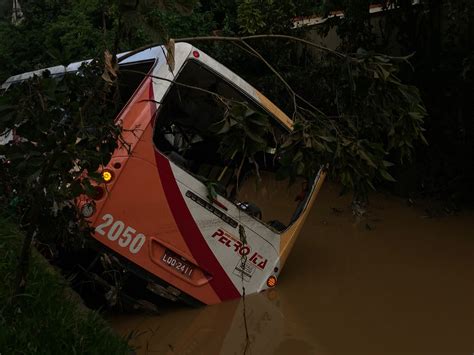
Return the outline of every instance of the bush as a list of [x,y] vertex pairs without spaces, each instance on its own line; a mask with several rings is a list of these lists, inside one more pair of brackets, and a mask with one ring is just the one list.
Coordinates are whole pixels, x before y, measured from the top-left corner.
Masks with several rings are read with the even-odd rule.
[[23,294],[14,297],[14,280],[17,258],[23,237],[5,218],[0,217],[0,279],[2,283],[0,290],[0,352],[7,354],[124,354],[130,353],[126,340],[114,334],[103,319],[96,313],[81,307],[80,303],[73,297],[66,281],[59,276],[45,260],[35,252],[32,258],[32,266],[28,284]]

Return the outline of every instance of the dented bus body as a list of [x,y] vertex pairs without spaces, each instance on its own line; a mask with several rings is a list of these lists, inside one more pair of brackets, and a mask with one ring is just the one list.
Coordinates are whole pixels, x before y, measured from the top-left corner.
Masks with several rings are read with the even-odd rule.
[[[281,222],[262,218],[262,213],[253,201],[240,199],[234,183],[236,164],[216,158],[216,142],[206,138],[206,129],[222,111],[217,103],[205,96],[207,92],[214,92],[226,98],[248,102],[252,108],[268,114],[280,138],[292,130],[293,122],[275,105],[236,74],[198,49],[187,43],[176,43],[174,57],[174,68],[167,64],[165,46],[154,47],[130,56],[120,63],[120,70],[127,85],[124,90],[128,100],[116,120],[123,126],[123,138],[129,145],[117,148],[109,163],[103,167],[103,192],[96,199],[82,198],[78,206],[94,228],[93,237],[104,250],[116,256],[145,282],[149,291],[172,300],[180,299],[192,303],[213,304],[258,292],[274,286],[325,178],[323,168],[312,181],[307,182],[298,203],[292,207],[293,201],[287,201],[292,210],[287,221]],[[67,67],[50,68],[51,75],[61,75],[61,72],[77,70],[81,63],[74,63]],[[271,159],[274,152],[269,151],[265,159],[268,175],[274,174],[276,159]],[[1,88],[6,89],[13,83],[27,79],[37,72],[11,77]],[[222,186],[215,198],[209,196],[208,181],[218,181]]]

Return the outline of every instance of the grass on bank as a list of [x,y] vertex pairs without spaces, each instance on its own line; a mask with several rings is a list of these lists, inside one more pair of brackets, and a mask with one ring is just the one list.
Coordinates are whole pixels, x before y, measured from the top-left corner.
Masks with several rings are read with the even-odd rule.
[[11,306],[12,287],[22,236],[6,219],[0,216],[0,354],[129,354],[130,350],[126,340],[113,333],[105,321],[97,313],[87,310],[71,297],[68,288],[67,282],[44,261],[37,253],[33,253],[25,294],[19,296],[15,306]]

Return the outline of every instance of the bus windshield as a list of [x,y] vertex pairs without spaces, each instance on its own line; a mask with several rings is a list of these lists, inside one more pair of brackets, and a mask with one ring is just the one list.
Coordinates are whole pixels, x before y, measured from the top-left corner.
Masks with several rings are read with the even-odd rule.
[[[266,184],[281,185],[287,190],[288,182],[277,182],[275,175],[279,162],[275,155],[276,149],[288,132],[281,124],[241,91],[202,64],[189,60],[177,77],[176,81],[162,101],[155,124],[154,139],[155,146],[172,161],[205,184],[212,183],[219,195],[235,203],[248,213],[278,230],[284,230],[294,217],[295,207],[288,206],[284,215],[272,216],[273,209],[263,210],[262,205],[271,203],[273,195],[266,189],[263,197],[261,195]],[[219,135],[214,128],[219,125],[229,108],[228,103],[242,103],[251,110],[267,116],[271,126],[261,139],[265,141],[267,148],[250,158],[242,156],[242,153],[228,154],[221,154],[222,140],[229,137]]]

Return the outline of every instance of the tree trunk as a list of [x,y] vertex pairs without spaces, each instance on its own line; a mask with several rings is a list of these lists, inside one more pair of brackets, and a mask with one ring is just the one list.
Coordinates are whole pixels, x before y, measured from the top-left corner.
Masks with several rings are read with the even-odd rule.
[[442,12],[442,5],[441,0],[430,0],[430,31],[431,39],[430,44],[431,66],[431,70],[438,70],[440,62],[441,46],[442,39],[441,36],[441,30],[442,22],[441,24]]

